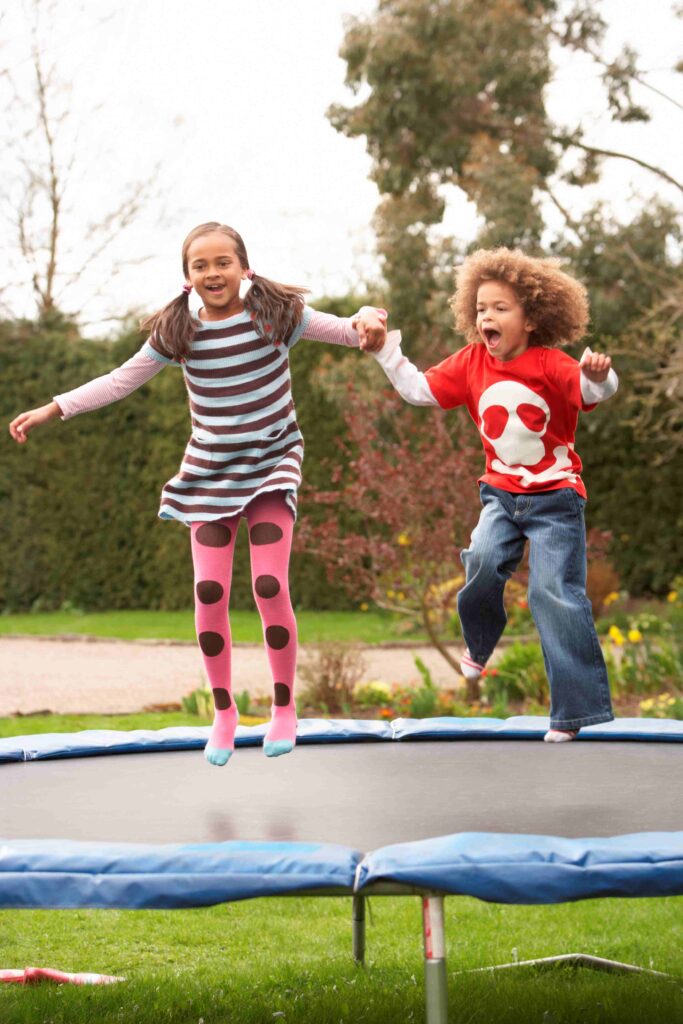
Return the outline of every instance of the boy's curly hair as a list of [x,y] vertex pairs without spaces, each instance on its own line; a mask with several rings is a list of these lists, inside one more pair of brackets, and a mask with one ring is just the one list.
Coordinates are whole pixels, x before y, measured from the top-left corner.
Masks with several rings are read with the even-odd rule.
[[554,346],[578,341],[586,332],[589,319],[589,308],[586,290],[582,284],[562,270],[557,259],[531,257],[517,249],[501,248],[487,250],[481,249],[472,253],[456,271],[456,291],[449,302],[455,317],[456,330],[465,335],[468,342],[481,341],[476,325],[477,292],[481,284],[487,281],[503,281],[513,288],[529,320],[536,325],[529,337],[529,345]]

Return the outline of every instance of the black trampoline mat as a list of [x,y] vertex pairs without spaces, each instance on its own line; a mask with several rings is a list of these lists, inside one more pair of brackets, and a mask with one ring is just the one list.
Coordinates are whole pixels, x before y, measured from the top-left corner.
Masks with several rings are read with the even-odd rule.
[[117,755],[0,765],[0,839],[67,839],[105,842],[174,843],[244,840],[339,843],[365,852],[390,844],[467,831],[539,834],[573,837],[603,837],[634,832],[683,830],[683,745],[674,743],[590,742],[550,745],[538,741],[463,741],[454,742],[356,743],[300,745],[291,755],[268,760],[260,748],[239,748],[224,769],[207,765],[202,751]]

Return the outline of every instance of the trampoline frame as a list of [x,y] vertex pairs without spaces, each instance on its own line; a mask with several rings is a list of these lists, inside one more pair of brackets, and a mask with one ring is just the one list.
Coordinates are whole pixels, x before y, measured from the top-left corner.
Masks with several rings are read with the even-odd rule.
[[[454,842],[459,858],[446,868],[457,876],[455,865],[474,867],[468,857],[467,841],[478,836],[512,848],[511,871],[519,870],[512,841],[524,838],[537,840],[536,856],[549,852],[545,867],[553,867],[554,843],[560,850],[558,871],[563,867],[564,845],[587,843],[591,840],[563,840],[559,837],[466,833],[386,847],[375,855],[359,856],[352,885],[291,888],[287,891],[253,892],[184,904],[195,906],[263,895],[352,897],[352,947],[355,963],[364,965],[366,945],[366,900],[375,896],[415,896],[421,899],[426,1024],[447,1024],[447,979],[445,929],[445,896],[468,894],[491,902],[530,903],[559,902],[603,896],[683,895],[683,832],[615,836],[629,853],[627,840],[648,836],[663,838],[664,853],[647,865],[645,891],[630,891],[628,870],[644,866],[635,856],[612,860],[599,851],[586,888],[573,895],[552,879],[547,893],[531,900],[514,897],[524,887],[524,878],[512,878],[507,897],[486,896],[486,883],[478,888],[459,881],[456,888],[423,885],[382,877],[381,855],[390,863],[400,849],[420,847],[405,860],[408,875],[418,861],[424,843],[440,844],[439,855],[449,854],[449,840]],[[300,742],[346,742],[362,739],[397,740],[415,739],[520,738],[541,740],[548,721],[540,718],[489,720],[441,718],[415,721],[398,719],[390,723],[306,720],[300,723]],[[29,736],[0,741],[0,762],[131,752],[188,749],[205,745],[208,728],[129,734],[106,733]],[[589,728],[582,733],[582,741],[624,739],[683,743],[683,722],[632,719]],[[659,972],[578,953],[475,969],[487,972],[515,967],[584,966],[600,970],[642,972],[664,978],[669,977]],[[256,745],[261,742],[264,727],[240,728],[237,745]],[[0,839],[0,905],[4,905],[2,843]],[[616,866],[625,873],[612,882],[608,872]],[[97,902],[65,902],[63,906],[98,906]],[[380,857],[380,871],[373,877],[372,857]],[[14,875],[29,874],[31,868],[15,867]],[[25,901],[26,906],[46,906],[50,903]],[[31,840],[18,842],[31,853]],[[108,905],[131,906],[130,902],[117,904],[115,895]],[[477,867],[486,872],[485,855]],[[203,844],[203,848],[220,847],[224,844]],[[664,880],[656,873],[663,863]],[[12,852],[12,840],[4,847]],[[4,906],[21,906],[10,901]],[[117,844],[121,848],[137,844]],[[60,870],[73,871],[73,865]],[[672,838],[671,850],[665,845]],[[610,840],[603,840],[609,850]]]

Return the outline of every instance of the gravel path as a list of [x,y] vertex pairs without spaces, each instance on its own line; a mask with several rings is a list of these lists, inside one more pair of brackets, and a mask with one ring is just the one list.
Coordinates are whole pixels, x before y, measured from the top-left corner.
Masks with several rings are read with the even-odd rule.
[[[188,643],[13,637],[0,637],[0,716],[47,710],[60,713],[115,713],[136,712],[151,706],[178,703],[183,696],[202,684],[201,661],[196,645]],[[366,664],[365,679],[383,679],[386,683],[417,684],[420,678],[413,659],[417,654],[427,664],[437,685],[453,685],[456,678],[443,659],[430,647],[364,647],[363,654]],[[266,656],[262,645],[239,644],[233,650],[233,683],[236,693],[247,689],[253,697],[270,693],[271,683]],[[306,650],[302,649],[300,663],[306,658]]]

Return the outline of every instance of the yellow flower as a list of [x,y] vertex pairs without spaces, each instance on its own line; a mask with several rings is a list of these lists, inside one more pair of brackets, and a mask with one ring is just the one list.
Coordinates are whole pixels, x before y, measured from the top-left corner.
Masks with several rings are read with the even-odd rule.
[[666,600],[670,603],[673,603],[677,601],[679,595],[676,590],[673,590],[668,593]]
[[354,696],[359,697],[369,693],[374,697],[379,698],[390,699],[392,694],[389,685],[385,682],[381,680],[374,680],[360,681],[355,685],[353,690]]
[[642,633],[637,629],[633,628],[628,631],[628,638],[629,642],[634,643],[639,643],[643,638]]
[[397,593],[397,598],[399,601],[403,601],[406,599],[406,595],[402,592]]
[[606,607],[613,603],[619,599],[619,593],[613,591],[608,594],[604,599],[603,603]]
[[395,596],[395,592],[391,589],[390,589],[386,591],[387,597],[391,599]]
[[401,546],[409,546],[411,543],[410,537],[407,533],[403,532],[403,533],[399,534],[397,538],[397,543]]
[[612,625],[609,630],[608,635],[617,646],[622,646],[624,642],[624,637],[622,632],[616,625]]
[[669,697],[665,702],[667,706],[671,706],[675,704],[676,702],[675,698],[673,697]]
[[363,602],[364,603],[361,603],[359,607],[362,612],[365,612],[369,610],[369,607],[367,603]]
[[642,701],[641,701],[639,706],[642,711],[648,711],[652,709],[654,705],[654,699],[647,699]]

